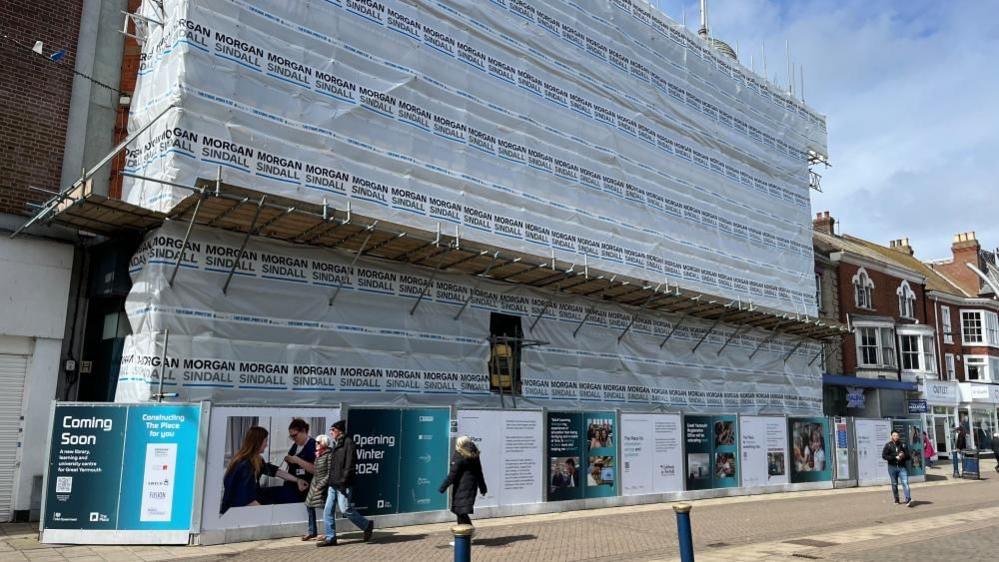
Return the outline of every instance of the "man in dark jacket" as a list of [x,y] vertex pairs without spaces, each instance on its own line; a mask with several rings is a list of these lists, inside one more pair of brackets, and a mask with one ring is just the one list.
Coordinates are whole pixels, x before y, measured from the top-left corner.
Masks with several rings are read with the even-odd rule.
[[894,430],[891,434],[891,440],[883,447],[882,457],[887,463],[891,482],[892,492],[895,504],[899,504],[898,485],[900,481],[904,490],[905,505],[909,505],[911,501],[910,490],[908,480],[907,464],[910,459],[910,448],[902,441],[898,432]]
[[953,449],[950,453],[953,467],[953,477],[957,478],[961,476],[961,456],[967,447],[967,432],[961,424],[953,428],[956,435]]
[[357,512],[352,501],[352,485],[355,474],[355,463],[356,457],[354,441],[345,434],[345,421],[341,420],[331,425],[330,432],[333,442],[330,461],[329,476],[329,490],[324,510],[325,540],[318,543],[318,547],[333,546],[337,544],[334,521],[335,510],[338,506],[341,513],[363,532],[363,539],[366,543],[372,536],[374,523]]

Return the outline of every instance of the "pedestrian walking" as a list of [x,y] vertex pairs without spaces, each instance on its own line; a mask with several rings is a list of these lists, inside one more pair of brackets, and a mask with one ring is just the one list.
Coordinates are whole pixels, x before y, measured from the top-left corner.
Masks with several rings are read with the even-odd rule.
[[996,471],[999,472],[999,431],[993,433],[992,438],[991,447],[995,458],[997,462]]
[[449,472],[439,488],[440,493],[446,493],[449,487],[452,488],[451,511],[457,516],[457,525],[472,525],[469,517],[474,511],[474,505],[477,491],[486,496],[487,488],[483,475],[479,451],[472,439],[467,436],[461,436],[456,441],[455,450],[452,455]]
[[315,514],[316,508],[324,508],[327,500],[329,485],[330,459],[330,450],[331,438],[326,435],[320,435],[315,438],[316,446],[316,452],[313,475],[305,501],[306,506],[310,514],[309,525],[307,535],[301,537],[303,541],[310,540],[318,536]]
[[336,508],[359,529],[363,531],[363,542],[370,541],[375,524],[356,511],[352,498],[352,485],[355,474],[355,447],[353,441],[346,434],[346,424],[343,419],[333,424],[330,429],[330,435],[332,439],[332,447],[330,453],[329,486],[324,509],[325,539],[318,543],[319,547],[333,546],[337,545],[334,516]]
[[887,462],[893,496],[895,504],[900,504],[898,486],[901,481],[903,489],[905,505],[910,505],[911,497],[906,463],[911,459],[909,446],[902,441],[898,431],[893,431],[889,442],[885,444],[881,457]]
[[967,448],[967,433],[964,427],[958,424],[954,429],[956,437],[953,449],[951,452],[951,457],[953,468],[953,477],[957,478],[961,476],[961,459],[962,451]]
[[933,467],[933,462],[932,458],[936,453],[933,445],[928,436],[927,432],[924,429],[923,434],[923,449],[925,461],[925,465],[929,468],[929,467]]

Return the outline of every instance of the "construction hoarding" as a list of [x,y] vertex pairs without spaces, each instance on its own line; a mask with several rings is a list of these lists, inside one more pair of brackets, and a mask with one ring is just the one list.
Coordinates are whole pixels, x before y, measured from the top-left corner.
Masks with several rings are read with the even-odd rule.
[[[807,150],[825,153],[825,120],[641,2],[574,3],[530,1],[292,2],[281,0],[180,0],[168,3],[146,2],[141,11],[163,25],[150,25],[129,126],[134,131],[174,104],[129,150],[126,167],[131,173],[184,185],[223,173],[225,182],[316,203],[324,202],[378,219],[430,231],[442,225],[476,241],[594,267],[657,282],[667,279],[688,288],[792,312],[815,315]],[[182,188],[130,177],[123,188],[127,201],[165,211],[191,193]]]

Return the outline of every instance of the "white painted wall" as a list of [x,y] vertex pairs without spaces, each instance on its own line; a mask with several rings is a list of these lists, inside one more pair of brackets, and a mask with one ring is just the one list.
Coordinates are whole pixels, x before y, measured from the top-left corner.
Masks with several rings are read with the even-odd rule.
[[61,369],[61,349],[65,326],[74,252],[71,244],[27,238],[11,240],[6,236],[0,236],[0,347],[4,352],[29,355],[29,362],[22,403],[22,431],[18,456],[18,469],[15,475],[14,510],[29,510],[38,506],[32,506],[32,497],[41,494],[33,482],[43,474],[51,403],[54,398]]

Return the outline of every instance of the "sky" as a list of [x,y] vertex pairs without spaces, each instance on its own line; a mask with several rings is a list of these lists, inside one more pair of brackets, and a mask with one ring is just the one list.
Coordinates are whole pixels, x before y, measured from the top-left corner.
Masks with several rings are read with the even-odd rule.
[[[954,234],[973,230],[986,249],[999,248],[999,0],[709,0],[711,34],[739,49],[741,61],[748,67],[750,54],[759,73],[762,42],[766,44],[768,75],[787,87],[785,41],[790,41],[793,64],[804,66],[806,104],[827,117],[831,168],[815,170],[822,174],[822,193],[812,192],[813,213],[829,210],[844,232],[886,245],[892,239],[908,237],[919,259],[948,258]],[[652,0],[673,18],[680,21],[682,1]],[[698,26],[698,1],[686,0],[687,25],[693,30]]]

